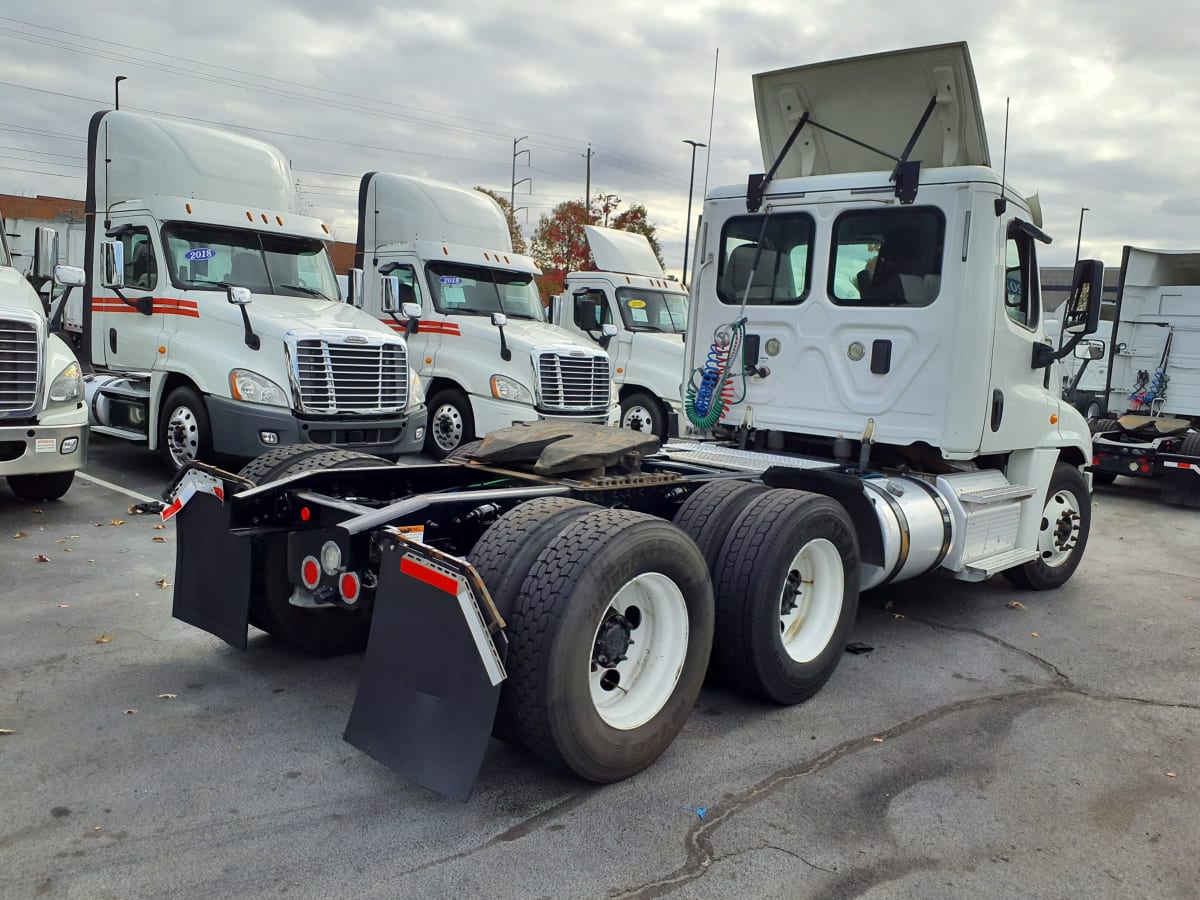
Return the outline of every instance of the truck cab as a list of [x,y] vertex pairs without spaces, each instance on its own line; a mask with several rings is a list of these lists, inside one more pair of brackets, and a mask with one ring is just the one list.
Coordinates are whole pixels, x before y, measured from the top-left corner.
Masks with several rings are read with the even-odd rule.
[[[615,425],[619,413],[608,354],[591,340],[547,322],[534,277],[541,273],[533,259],[514,253],[507,224],[496,203],[480,192],[422,178],[384,173],[368,173],[362,178],[356,262],[364,281],[363,308],[387,327],[406,334],[418,374],[427,386],[430,413],[425,452],[442,459],[476,438],[518,422],[557,419]],[[402,315],[404,304],[413,315]]]
[[[35,502],[60,498],[68,491],[76,472],[86,461],[88,438],[88,416],[84,403],[84,387],[80,365],[66,342],[50,331],[46,306],[27,279],[15,269],[0,216],[0,472],[17,498]],[[68,289],[82,287],[84,276],[81,269],[58,265],[57,234],[50,228],[37,229],[31,278],[35,283]]]
[[[651,433],[661,439],[678,432],[678,420],[682,414],[681,381],[684,343],[688,319],[688,296],[681,284],[667,279],[645,235],[589,225],[584,230],[597,270],[568,273],[562,293],[551,300],[551,318],[556,324],[605,348],[612,359],[621,405],[621,426]],[[606,325],[616,329],[613,335],[605,333]]]
[[331,238],[324,222],[298,213],[293,176],[282,153],[266,143],[210,128],[127,112],[97,112],[89,130],[89,183],[87,197],[87,291],[75,309],[68,303],[66,322],[78,322],[81,350],[96,371],[87,393],[97,432],[131,440],[159,450],[170,469],[217,454],[248,458],[283,444],[322,443],[394,455],[420,450],[426,419],[420,383],[410,368],[405,340],[342,299],[325,243]]

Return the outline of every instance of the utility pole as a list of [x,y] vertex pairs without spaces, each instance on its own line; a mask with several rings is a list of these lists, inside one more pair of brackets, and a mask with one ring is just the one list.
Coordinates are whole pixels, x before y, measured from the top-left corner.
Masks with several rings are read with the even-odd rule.
[[510,197],[510,210],[515,210],[515,187],[522,183],[529,182],[531,191],[532,187],[531,178],[525,178],[518,181],[516,178],[516,166],[517,158],[522,154],[526,154],[527,158],[527,165],[531,165],[531,154],[528,148],[520,150],[516,148],[521,141],[527,140],[529,136],[523,136],[513,140],[512,171],[512,177]]
[[586,209],[590,210],[590,193],[591,171],[591,158],[594,155],[589,143],[586,154],[586,178],[585,195],[584,200]]
[[684,138],[683,143],[691,145],[692,149],[688,196],[687,214],[685,224],[685,241],[683,265],[681,283],[686,286],[687,282],[687,274],[691,220],[692,201],[694,181],[695,156],[697,148],[708,147],[704,143]]

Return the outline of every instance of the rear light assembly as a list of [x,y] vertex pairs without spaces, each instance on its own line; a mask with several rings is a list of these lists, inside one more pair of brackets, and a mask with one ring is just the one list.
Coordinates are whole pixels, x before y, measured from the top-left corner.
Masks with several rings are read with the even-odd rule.
[[315,556],[306,556],[301,563],[301,580],[304,587],[311,591],[319,585],[321,577],[321,566]]
[[339,589],[342,600],[348,605],[353,605],[357,603],[361,592],[361,583],[357,574],[353,572],[344,572],[339,579]]

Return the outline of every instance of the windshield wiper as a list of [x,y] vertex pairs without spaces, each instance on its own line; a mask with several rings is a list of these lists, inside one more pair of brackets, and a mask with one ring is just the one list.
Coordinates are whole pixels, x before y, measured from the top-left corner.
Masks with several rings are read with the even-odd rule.
[[330,298],[321,291],[304,285],[280,284],[279,287],[298,291],[311,296],[329,300]]

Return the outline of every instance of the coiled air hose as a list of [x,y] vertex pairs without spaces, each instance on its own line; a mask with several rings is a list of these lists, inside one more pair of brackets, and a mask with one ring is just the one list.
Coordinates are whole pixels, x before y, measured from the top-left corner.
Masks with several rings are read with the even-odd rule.
[[744,378],[742,348],[746,322],[744,317],[729,325],[721,326],[714,334],[714,338],[703,367],[694,372],[687,387],[685,409],[689,421],[698,429],[707,430],[717,425],[733,400],[733,378],[735,373],[742,372]]

